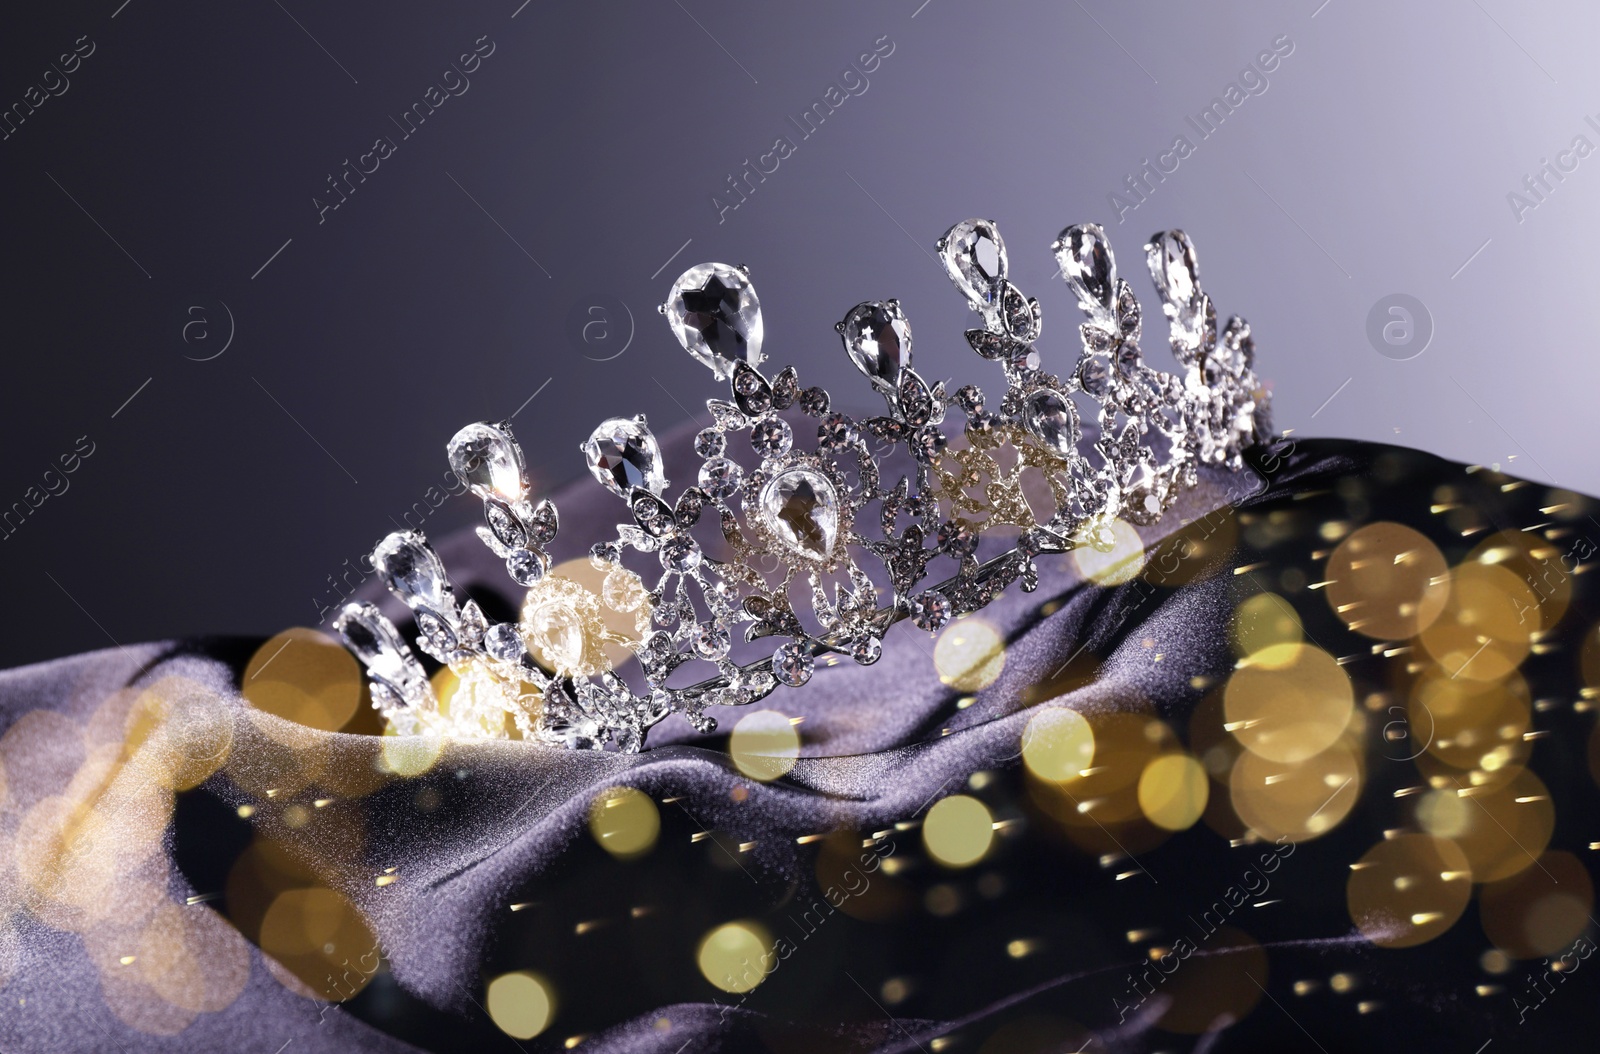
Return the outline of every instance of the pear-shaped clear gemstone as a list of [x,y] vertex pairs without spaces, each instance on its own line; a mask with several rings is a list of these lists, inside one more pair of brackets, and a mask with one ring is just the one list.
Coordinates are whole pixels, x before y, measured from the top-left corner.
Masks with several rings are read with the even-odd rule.
[[1091,318],[1110,327],[1114,325],[1115,319],[1113,310],[1116,291],[1116,267],[1110,244],[1102,228],[1096,224],[1080,224],[1067,227],[1051,246],[1067,284],[1077,297],[1079,305]]
[[585,635],[581,616],[570,603],[553,600],[523,613],[523,628],[534,650],[548,661],[559,672],[569,673],[583,667],[585,658]]
[[454,612],[454,603],[446,573],[437,555],[422,536],[413,532],[392,532],[373,550],[372,561],[387,587],[410,607],[422,605],[437,613],[448,614]]
[[524,462],[519,446],[509,434],[493,424],[482,422],[468,425],[456,433],[447,446],[449,462],[454,473],[479,498],[496,497],[509,504],[521,500],[524,490]]
[[595,478],[615,494],[626,497],[632,488],[643,488],[659,496],[666,486],[659,447],[655,438],[646,425],[645,418],[641,415],[634,418],[612,418],[601,423],[582,446],[588,467]]
[[705,263],[690,268],[673,283],[662,309],[682,346],[696,359],[711,369],[719,380],[727,380],[732,374],[734,363],[742,362],[754,368],[762,361],[763,327],[758,296],[745,273],[724,263]]
[[1160,296],[1170,305],[1197,311],[1200,288],[1197,262],[1193,245],[1187,235],[1180,229],[1156,233],[1146,246],[1147,265]]
[[1041,388],[1029,395],[1025,404],[1025,420],[1030,430],[1059,454],[1069,456],[1075,452],[1081,434],[1076,408],[1069,399],[1053,389]]
[[969,219],[955,225],[941,238],[938,245],[943,263],[953,282],[971,302],[986,308],[992,306],[1007,275],[1007,257],[1003,240],[993,222],[981,219]]
[[909,322],[896,301],[862,303],[851,310],[838,327],[852,362],[881,390],[892,393],[898,390],[900,370],[911,366],[912,335]]
[[761,491],[760,508],[767,526],[780,541],[796,552],[813,559],[827,559],[831,555],[838,539],[839,509],[837,494],[832,483],[818,471],[802,466],[791,468],[775,476]]

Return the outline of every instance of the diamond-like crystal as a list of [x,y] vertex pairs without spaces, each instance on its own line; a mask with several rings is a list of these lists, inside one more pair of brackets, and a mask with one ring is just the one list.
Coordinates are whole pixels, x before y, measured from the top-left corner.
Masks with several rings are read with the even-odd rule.
[[522,498],[524,470],[522,453],[517,443],[501,429],[488,422],[469,424],[457,432],[447,444],[449,462],[454,473],[479,498],[497,497],[509,504]]
[[951,279],[971,303],[987,308],[992,305],[1007,274],[1007,258],[1003,240],[992,222],[980,219],[970,219],[954,225],[940,240],[938,245],[942,261]]
[[372,553],[372,562],[379,572],[386,586],[409,606],[421,604],[439,613],[453,612],[454,604],[445,570],[437,555],[422,536],[413,532],[393,532],[382,540]]
[[786,421],[778,417],[768,416],[756,421],[751,430],[750,441],[755,452],[763,457],[779,457],[788,452],[792,445],[793,436],[791,428]]
[[601,423],[582,447],[590,472],[614,494],[625,497],[632,488],[642,488],[659,495],[668,484],[663,474],[661,454],[656,439],[646,426],[644,416],[632,418],[612,418]]
[[763,327],[758,296],[744,273],[726,264],[704,263],[688,269],[673,283],[663,310],[681,344],[696,359],[711,369],[719,380],[728,380],[736,362],[743,362],[753,367],[764,360],[760,352],[763,336]]
[[891,393],[898,391],[900,370],[910,367],[912,360],[912,335],[909,322],[897,302],[892,300],[885,302],[869,302],[858,305],[850,311],[838,327],[846,349],[855,365],[881,390]]
[[547,570],[550,562],[548,556],[539,552],[525,548],[512,549],[505,560],[509,576],[520,585],[530,586],[542,578]]
[[810,678],[814,670],[814,659],[805,645],[797,641],[789,641],[779,647],[774,653],[772,661],[772,670],[775,677],[784,684],[795,687],[805,684]]
[[697,543],[687,536],[680,535],[672,538],[663,543],[658,555],[662,567],[666,570],[684,573],[692,573],[702,562],[702,553]]
[[716,660],[726,657],[729,652],[731,644],[731,638],[728,628],[716,623],[700,623],[696,629],[693,642],[696,653],[703,659]]
[[910,601],[913,622],[920,628],[930,632],[943,628],[952,618],[952,606],[950,600],[942,593],[935,591],[928,591]]
[[517,662],[526,651],[518,627],[512,623],[501,623],[493,626],[486,632],[484,639],[485,650],[494,658],[506,662]]
[[780,541],[796,552],[812,559],[826,559],[831,556],[838,538],[839,508],[836,490],[831,482],[819,472],[807,467],[793,467],[775,476],[763,489],[760,502],[761,511],[767,526]]
[[1029,395],[1025,404],[1025,418],[1028,429],[1063,457],[1072,455],[1081,436],[1076,409],[1070,400],[1053,389],[1042,388]]
[[717,457],[707,461],[702,465],[698,477],[699,486],[715,497],[727,497],[737,489],[742,475],[742,468],[736,463],[727,458]]
[[714,428],[708,428],[697,433],[694,442],[695,453],[702,458],[707,458],[719,456],[726,450],[726,437],[724,433]]
[[1116,288],[1116,268],[1110,244],[1102,228],[1096,224],[1079,224],[1064,229],[1051,247],[1057,258],[1063,277],[1076,296],[1080,307],[1094,319],[1109,326],[1115,323],[1113,311]]

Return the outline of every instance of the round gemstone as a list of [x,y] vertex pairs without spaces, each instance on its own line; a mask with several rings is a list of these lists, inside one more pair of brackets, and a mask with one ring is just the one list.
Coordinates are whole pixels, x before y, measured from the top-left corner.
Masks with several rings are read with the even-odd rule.
[[805,413],[812,416],[820,416],[828,411],[829,405],[829,398],[827,392],[822,388],[813,386],[805,389],[799,396],[799,407]]
[[503,662],[516,662],[523,656],[525,649],[518,627],[512,623],[500,623],[489,628],[484,637],[484,646],[490,656]]
[[702,623],[697,627],[693,642],[696,653],[703,659],[718,660],[727,656],[731,646],[731,637],[728,629],[715,623]]
[[911,366],[912,335],[909,322],[896,301],[863,303],[852,309],[839,326],[844,344],[853,362],[879,389],[891,392],[897,391],[901,369]]
[[667,487],[659,448],[642,415],[634,418],[612,418],[601,423],[581,447],[589,468],[594,477],[615,494],[626,497],[632,488],[641,488],[658,495]]
[[851,655],[856,662],[861,665],[871,665],[877,662],[882,654],[882,643],[876,636],[867,635],[858,640],[851,649]]
[[830,557],[837,541],[839,521],[839,507],[836,490],[831,482],[819,472],[807,467],[794,467],[780,473],[767,483],[761,492],[760,509],[767,527],[786,547],[810,559],[823,560]]
[[497,497],[509,503],[519,500],[523,491],[523,461],[520,449],[513,439],[499,428],[487,423],[474,423],[463,428],[447,443],[447,452],[452,471],[479,498]]
[[823,419],[818,428],[818,445],[825,450],[836,450],[852,444],[856,437],[856,429],[850,418],[841,413],[833,413]]
[[514,581],[523,586],[531,586],[543,577],[548,567],[549,558],[542,553],[525,548],[511,550],[506,559],[507,572]]
[[814,670],[814,660],[808,648],[800,642],[792,641],[783,644],[773,653],[772,666],[774,676],[784,684],[795,687],[805,684],[810,678]]
[[694,442],[695,453],[702,458],[709,458],[719,456],[726,450],[726,436],[722,431],[712,428],[708,428],[697,433]]
[[683,573],[693,572],[701,563],[702,553],[698,545],[693,539],[680,535],[672,538],[663,543],[658,554],[662,567],[667,570]]
[[913,621],[920,628],[931,632],[942,628],[951,620],[952,608],[950,601],[943,594],[936,591],[928,591],[911,600],[911,610]]
[[752,427],[750,436],[752,447],[759,456],[766,457],[780,457],[792,448],[793,435],[789,424],[780,418],[768,416],[758,420]]
[[760,352],[763,336],[763,329],[758,296],[746,275],[737,269],[722,263],[705,263],[690,268],[673,283],[663,310],[681,344],[697,360],[711,369],[719,380],[729,380],[735,363],[742,362],[754,367],[764,360]]
[[701,467],[698,478],[699,486],[715,497],[726,497],[736,490],[742,476],[742,469],[738,464],[726,458],[718,457],[705,462]]

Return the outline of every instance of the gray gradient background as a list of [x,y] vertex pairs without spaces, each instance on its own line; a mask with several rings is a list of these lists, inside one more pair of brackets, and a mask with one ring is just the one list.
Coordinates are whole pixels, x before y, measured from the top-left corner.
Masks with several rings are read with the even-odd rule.
[[[543,483],[581,472],[576,446],[600,417],[642,410],[660,430],[686,420],[718,386],[678,348],[653,310],[680,269],[708,258],[750,264],[763,299],[769,355],[853,405],[872,401],[830,328],[857,301],[898,295],[914,323],[922,374],[994,384],[999,375],[965,347],[966,309],[928,252],[950,223],[979,214],[1001,224],[1019,286],[1045,301],[1045,354],[1070,363],[1077,319],[1046,246],[1071,221],[1103,222],[1147,309],[1156,306],[1139,260],[1146,235],[1175,225],[1191,232],[1217,308],[1252,321],[1281,428],[1401,443],[1600,493],[1587,427],[1596,413],[1592,318],[1600,155],[1586,161],[1519,223],[1506,194],[1581,133],[1600,146],[1584,115],[1600,114],[1600,11],[1582,2],[1039,3],[730,4],[709,0],[555,5],[546,0],[324,7],[293,0],[213,5],[100,0],[16,16],[0,44],[0,105],[11,105],[81,35],[96,45],[62,94],[1,143],[4,383],[0,388],[0,507],[18,500],[84,434],[96,450],[0,547],[7,610],[0,662],[8,665],[123,642],[205,632],[266,634],[318,620],[337,576],[444,477],[443,441],[465,421],[510,415]],[[1378,354],[1366,336],[1368,309],[1393,292],[1419,297],[1436,327],[1426,352],[1403,362]],[[1295,43],[1265,89],[1203,141],[1185,123],[1282,34]],[[402,142],[391,121],[482,36],[496,47],[461,94]],[[804,140],[789,122],[881,36],[895,45],[865,89]],[[1122,224],[1107,196],[1181,133],[1196,149]],[[399,147],[341,208],[317,218],[326,178],[385,134]],[[740,208],[719,215],[712,195],[782,134],[798,147]],[[477,504],[462,498],[429,513],[433,534],[473,522]],[[595,305],[612,323],[580,334]],[[1158,317],[1150,358],[1165,364]]]

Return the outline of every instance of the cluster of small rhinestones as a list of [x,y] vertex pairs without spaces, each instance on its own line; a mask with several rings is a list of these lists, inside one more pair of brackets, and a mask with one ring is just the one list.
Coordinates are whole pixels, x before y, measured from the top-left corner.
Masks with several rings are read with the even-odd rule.
[[[983,324],[965,333],[974,352],[1001,365],[1007,389],[996,407],[971,383],[951,394],[913,369],[911,326],[897,300],[859,304],[836,326],[851,359],[886,401],[886,413],[861,419],[834,410],[826,390],[802,386],[794,366],[765,375],[760,306],[746,269],[712,262],[691,267],[673,285],[662,311],[685,350],[729,385],[729,398],[706,401],[713,424],[693,438],[700,465],[695,481],[670,498],[661,451],[643,416],[607,419],[580,447],[591,474],[623,502],[629,519],[589,551],[605,581],[599,596],[550,571],[556,507],[530,495],[523,454],[506,424],[469,424],[447,446],[452,470],[484,504],[486,524],[477,531],[528,594],[518,622],[492,624],[474,602],[459,604],[438,557],[420,533],[396,531],[376,547],[373,565],[416,617],[419,649],[454,672],[457,687],[442,708],[421,663],[391,622],[371,604],[349,603],[335,624],[369,672],[374,704],[397,733],[520,738],[569,747],[639,750],[651,726],[677,712],[702,732],[716,728],[707,707],[746,704],[811,679],[818,657],[837,653],[865,666],[879,660],[887,628],[906,617],[928,632],[987,604],[1012,583],[1037,588],[1036,556],[1110,544],[1112,522],[1155,523],[1204,465],[1239,468],[1243,450],[1268,434],[1267,397],[1254,373],[1250,327],[1236,316],[1219,333],[1211,300],[1200,290],[1193,246],[1181,230],[1157,233],[1145,247],[1183,377],[1152,369],[1141,358],[1141,311],[1098,225],[1069,226],[1051,247],[1084,315],[1078,361],[1062,376],[1042,368],[1040,304],[1009,281],[1006,248],[993,223],[968,219],[937,242],[944,266]],[[618,649],[638,660],[643,684],[630,686],[607,657]],[[735,662],[735,638],[776,643],[769,655]],[[1083,450],[1079,403],[1097,413],[1091,448]],[[954,436],[943,424],[951,406],[967,420]],[[980,541],[1004,539],[1004,550],[980,560]],[[673,675],[692,662],[706,671],[697,681]],[[816,442],[802,443],[796,429],[809,418]],[[1025,469],[1044,481],[1029,493]]]

